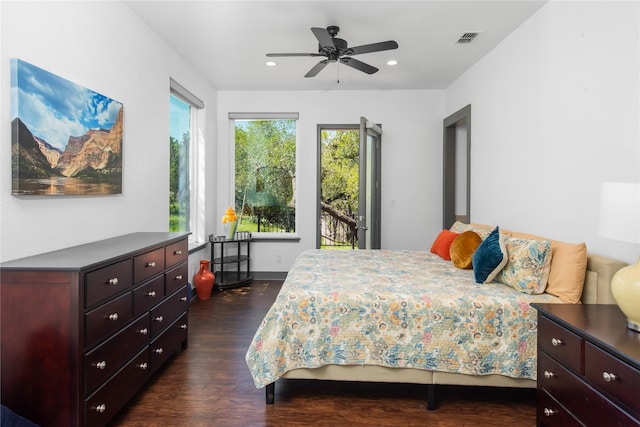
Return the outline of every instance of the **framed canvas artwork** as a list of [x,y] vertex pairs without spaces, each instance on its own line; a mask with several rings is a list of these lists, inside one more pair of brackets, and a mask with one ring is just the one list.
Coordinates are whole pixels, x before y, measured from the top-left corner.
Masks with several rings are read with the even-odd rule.
[[123,104],[119,102],[67,80],[19,59],[11,59],[11,139],[12,161],[12,195],[102,195],[122,193]]

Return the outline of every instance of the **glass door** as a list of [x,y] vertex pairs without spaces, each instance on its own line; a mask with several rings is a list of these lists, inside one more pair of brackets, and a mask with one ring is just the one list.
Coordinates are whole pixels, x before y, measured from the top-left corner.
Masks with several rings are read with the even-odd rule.
[[318,201],[317,216],[318,220],[317,237],[317,247],[324,249],[358,249],[357,232],[357,221],[359,209],[359,187],[360,177],[359,173],[360,141],[359,124],[344,124],[340,125],[318,125]]
[[318,125],[318,175],[317,248],[328,249],[380,249],[380,208],[380,171],[381,127],[363,118],[360,124],[326,125]]
[[381,164],[381,138],[382,130],[379,126],[361,116],[360,124],[359,193],[359,205],[357,223],[358,249],[380,249],[381,241],[380,213],[381,209],[380,197],[381,191],[380,186]]

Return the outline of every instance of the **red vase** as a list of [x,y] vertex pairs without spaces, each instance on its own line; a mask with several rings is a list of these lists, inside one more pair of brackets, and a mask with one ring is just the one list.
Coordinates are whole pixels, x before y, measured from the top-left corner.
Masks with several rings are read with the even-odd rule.
[[200,260],[200,269],[193,277],[193,283],[196,289],[197,295],[200,300],[206,300],[210,298],[212,290],[215,280],[215,275],[210,271],[209,264],[209,260]]

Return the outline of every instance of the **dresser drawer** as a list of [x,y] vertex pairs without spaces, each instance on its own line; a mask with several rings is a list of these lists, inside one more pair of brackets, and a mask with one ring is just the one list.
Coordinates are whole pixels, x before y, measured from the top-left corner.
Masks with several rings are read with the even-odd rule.
[[577,420],[559,403],[545,391],[539,388],[537,389],[537,403],[538,407],[537,412],[538,426],[555,427],[582,427],[583,425]]
[[184,263],[166,273],[165,276],[166,295],[169,295],[187,283],[188,277],[188,265],[186,261]]
[[588,426],[600,427],[607,426],[637,426],[638,424],[629,414],[620,410],[620,408],[575,375],[561,366],[553,359],[544,353],[539,353],[538,378],[538,387],[547,392],[563,405],[571,414]]
[[148,346],[149,340],[149,320],[148,315],[144,315],[101,345],[93,350],[84,357],[85,386],[85,394],[89,394],[99,386],[122,366],[135,354],[141,349]]
[[566,369],[550,356],[543,352],[538,352],[538,387],[542,388],[563,404],[573,415],[580,419],[584,419],[586,415],[586,406],[588,403],[588,396],[585,394],[587,387],[575,374]]
[[182,344],[186,342],[188,337],[188,317],[187,313],[185,313],[163,333],[154,341],[150,345],[150,359],[152,372],[154,372],[174,353],[178,350],[182,350]]
[[134,284],[138,284],[150,278],[164,270],[164,262],[165,258],[164,253],[164,247],[134,257]]
[[185,286],[170,296],[164,301],[156,307],[151,310],[150,315],[150,321],[151,339],[153,339],[169,325],[179,316],[186,311],[188,306],[187,287]]
[[118,330],[130,321],[132,317],[132,302],[131,291],[85,314],[85,348],[91,347],[95,343]]
[[188,240],[184,239],[166,246],[165,249],[165,267],[169,268],[179,263],[187,260],[188,254]]
[[134,289],[133,291],[134,317],[148,311],[152,307],[164,299],[164,276],[159,276],[154,279]]
[[87,273],[85,277],[85,307],[88,308],[98,303],[131,287],[132,283],[132,263],[130,259],[125,260],[117,263],[91,272]]
[[539,315],[538,318],[538,346],[546,352],[571,370],[579,374],[583,373],[581,359],[583,342],[582,338],[565,329],[548,319]]
[[640,372],[636,369],[628,365],[624,362],[616,359],[606,352],[590,343],[585,343],[585,376],[587,380],[600,390],[606,393],[640,417]]
[[102,387],[91,396],[84,403],[84,410],[85,426],[98,427],[105,426],[138,390],[147,380],[150,376],[148,347],[145,347],[124,367]]

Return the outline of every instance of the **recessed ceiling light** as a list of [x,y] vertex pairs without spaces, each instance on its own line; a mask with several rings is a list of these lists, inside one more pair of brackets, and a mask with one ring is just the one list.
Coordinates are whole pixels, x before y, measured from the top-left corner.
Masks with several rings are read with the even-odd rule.
[[266,65],[270,67],[275,67],[277,64],[277,62],[273,61],[268,61],[267,60]]
[[397,65],[398,61],[393,59],[388,61],[387,60],[387,65],[392,66]]

